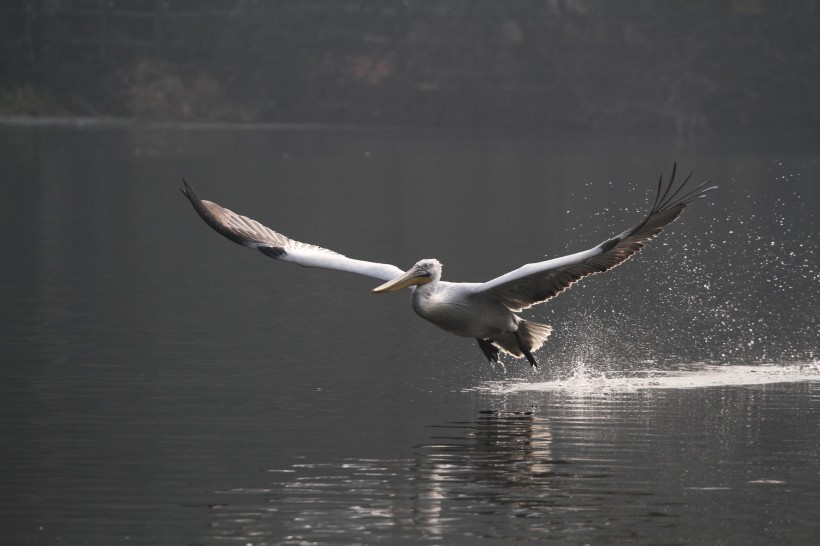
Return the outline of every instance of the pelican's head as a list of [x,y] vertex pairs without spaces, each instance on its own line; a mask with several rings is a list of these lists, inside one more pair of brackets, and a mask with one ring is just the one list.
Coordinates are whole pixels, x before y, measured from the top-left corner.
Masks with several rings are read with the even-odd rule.
[[373,289],[371,293],[384,293],[397,291],[407,287],[425,284],[433,281],[437,281],[441,279],[442,264],[438,261],[434,259],[425,259],[416,263],[411,269],[395,278]]

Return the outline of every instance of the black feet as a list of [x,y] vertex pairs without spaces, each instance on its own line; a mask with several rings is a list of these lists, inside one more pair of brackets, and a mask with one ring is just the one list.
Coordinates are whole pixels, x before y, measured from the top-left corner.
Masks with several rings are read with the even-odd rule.
[[538,368],[538,364],[529,350],[528,346],[523,340],[518,330],[514,333],[520,349],[529,362],[533,368]]
[[[492,340],[487,339],[475,338],[487,360],[491,362],[498,363],[499,361],[499,349],[494,345]],[[514,333],[520,349],[530,364],[534,368],[538,368],[538,364],[526,344],[523,340],[519,332]]]
[[498,362],[499,349],[493,345],[491,340],[476,338],[480,348],[487,359],[491,362]]

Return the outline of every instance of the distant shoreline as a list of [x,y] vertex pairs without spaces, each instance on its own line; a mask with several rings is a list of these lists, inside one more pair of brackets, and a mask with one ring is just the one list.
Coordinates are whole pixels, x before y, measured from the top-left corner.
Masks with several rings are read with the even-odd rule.
[[57,127],[80,128],[114,128],[139,127],[162,128],[206,129],[290,130],[339,130],[362,129],[386,129],[390,126],[325,123],[271,122],[219,122],[197,121],[153,121],[114,117],[34,117],[16,116],[0,116],[0,127]]
[[666,125],[642,126],[637,124],[632,126],[609,125],[605,127],[592,127],[584,124],[510,125],[465,125],[451,124],[435,125],[311,122],[161,121],[121,117],[91,116],[50,116],[46,117],[0,116],[0,129],[49,129],[133,129],[211,131],[301,131],[305,132],[338,131],[396,133],[427,133],[431,131],[450,133],[456,138],[467,135],[476,136],[500,135],[545,138],[557,138],[567,142],[582,142],[617,139],[618,142],[637,141],[648,138],[675,141],[677,145],[684,144],[715,145],[731,141],[741,146],[745,143],[754,146],[786,150],[814,146],[820,141],[820,127],[809,124],[803,126],[717,127],[684,135],[677,135]]

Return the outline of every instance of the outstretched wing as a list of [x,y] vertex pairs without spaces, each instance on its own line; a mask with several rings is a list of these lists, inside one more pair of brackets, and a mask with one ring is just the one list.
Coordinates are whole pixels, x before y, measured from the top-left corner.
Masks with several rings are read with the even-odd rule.
[[704,182],[691,189],[685,188],[693,173],[675,188],[676,163],[668,182],[664,187],[662,175],[658,183],[658,192],[651,211],[643,221],[634,227],[586,251],[542,262],[527,264],[513,271],[478,286],[477,293],[501,302],[513,311],[519,311],[552,298],[586,276],[612,269],[640,251],[648,241],[660,233],[664,227],[674,221],[688,205],[717,187],[705,187],[708,182]]
[[360,274],[387,281],[403,273],[401,269],[393,265],[350,259],[341,254],[315,245],[299,242],[280,234],[252,219],[235,213],[215,203],[200,199],[191,185],[183,180],[182,192],[190,201],[196,211],[208,225],[227,238],[246,247],[258,250],[264,254],[278,260],[297,264],[306,267],[326,268]]

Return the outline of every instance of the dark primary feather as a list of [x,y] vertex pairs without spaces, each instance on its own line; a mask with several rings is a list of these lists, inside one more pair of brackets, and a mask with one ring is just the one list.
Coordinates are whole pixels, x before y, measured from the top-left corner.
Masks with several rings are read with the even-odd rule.
[[234,212],[210,201],[200,199],[191,185],[184,181],[182,192],[189,200],[200,217],[217,232],[229,239],[248,248],[255,249],[272,258],[302,266],[338,270],[367,276],[385,281],[400,275],[402,270],[393,265],[352,259],[331,250],[315,245],[299,242],[273,230],[252,219]]
[[286,255],[288,248],[304,248],[341,256],[336,252],[314,245],[299,242],[279,233],[248,217],[241,215],[210,201],[200,199],[191,185],[183,179],[182,193],[188,198],[196,211],[204,221],[220,234],[233,241],[244,246],[256,249],[268,256],[278,259]]
[[518,311],[547,300],[555,296],[588,275],[607,271],[622,263],[642,249],[646,243],[660,233],[664,227],[674,221],[689,204],[705,195],[715,187],[705,187],[708,181],[702,183],[690,189],[684,189],[693,174],[691,173],[679,185],[675,184],[676,164],[667,183],[664,187],[662,175],[659,181],[658,190],[652,209],[641,223],[613,238],[607,240],[583,254],[592,254],[580,258],[577,262],[570,263],[524,276],[487,288],[487,295],[499,300],[513,311]]

